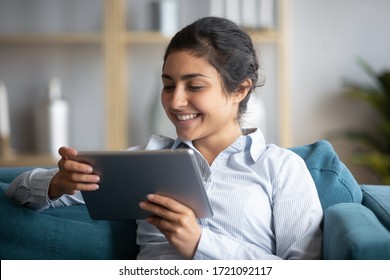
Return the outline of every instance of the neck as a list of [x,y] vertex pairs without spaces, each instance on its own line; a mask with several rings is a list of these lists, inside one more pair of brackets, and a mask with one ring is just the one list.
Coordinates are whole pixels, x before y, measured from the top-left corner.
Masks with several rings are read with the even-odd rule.
[[194,147],[199,151],[208,162],[210,166],[218,155],[224,150],[230,146],[238,137],[242,135],[241,129],[238,125],[236,128],[229,133],[221,133],[221,135],[210,136],[206,139],[202,139],[194,140],[193,143]]

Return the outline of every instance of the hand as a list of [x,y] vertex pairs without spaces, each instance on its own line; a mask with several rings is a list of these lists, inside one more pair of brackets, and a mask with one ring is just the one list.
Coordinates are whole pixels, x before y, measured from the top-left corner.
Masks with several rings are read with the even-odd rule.
[[51,199],[59,197],[64,194],[73,194],[77,191],[83,190],[86,191],[92,191],[98,189],[99,187],[97,184],[100,179],[98,175],[92,174],[93,170],[91,166],[86,164],[80,163],[70,159],[68,159],[77,156],[77,150],[67,147],[60,147],[59,152],[62,158],[58,162],[59,171],[55,175],[50,183],[49,190],[49,198]]
[[174,246],[179,253],[186,258],[191,259],[195,253],[198,244],[201,236],[201,228],[197,222],[194,212],[189,208],[178,202],[170,198],[155,194],[151,194],[147,196],[148,201],[144,201],[140,202],[140,207],[154,215],[147,218],[147,222],[157,227],[164,235],[168,240],[172,246]]

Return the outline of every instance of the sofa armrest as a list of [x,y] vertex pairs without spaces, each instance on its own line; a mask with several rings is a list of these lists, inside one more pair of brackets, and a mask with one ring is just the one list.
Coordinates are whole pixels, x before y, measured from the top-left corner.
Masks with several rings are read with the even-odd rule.
[[382,185],[360,185],[363,193],[363,199],[362,204],[374,212],[374,213],[382,224],[390,231],[390,186]]
[[332,206],[327,209],[324,214],[324,220],[323,259],[390,259],[390,233],[380,222],[371,210],[359,203],[340,203]]

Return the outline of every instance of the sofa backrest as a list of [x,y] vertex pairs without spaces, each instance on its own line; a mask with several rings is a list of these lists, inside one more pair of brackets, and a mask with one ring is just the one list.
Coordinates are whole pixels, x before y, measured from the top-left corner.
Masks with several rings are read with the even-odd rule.
[[327,209],[328,207],[337,203],[347,202],[356,203],[362,203],[362,192],[359,185],[349,170],[339,158],[330,143],[324,139],[311,144],[289,148],[294,152],[303,158],[315,182],[323,210]]
[[19,175],[24,172],[32,169],[34,167],[0,167],[0,188],[3,190],[5,190],[12,181],[15,178]]

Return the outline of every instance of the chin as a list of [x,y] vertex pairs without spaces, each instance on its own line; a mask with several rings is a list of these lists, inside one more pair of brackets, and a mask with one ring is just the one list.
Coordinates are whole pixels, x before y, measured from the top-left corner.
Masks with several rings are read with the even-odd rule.
[[194,140],[194,136],[190,135],[186,133],[181,133],[180,131],[176,130],[177,135],[180,140],[185,141],[192,141]]

